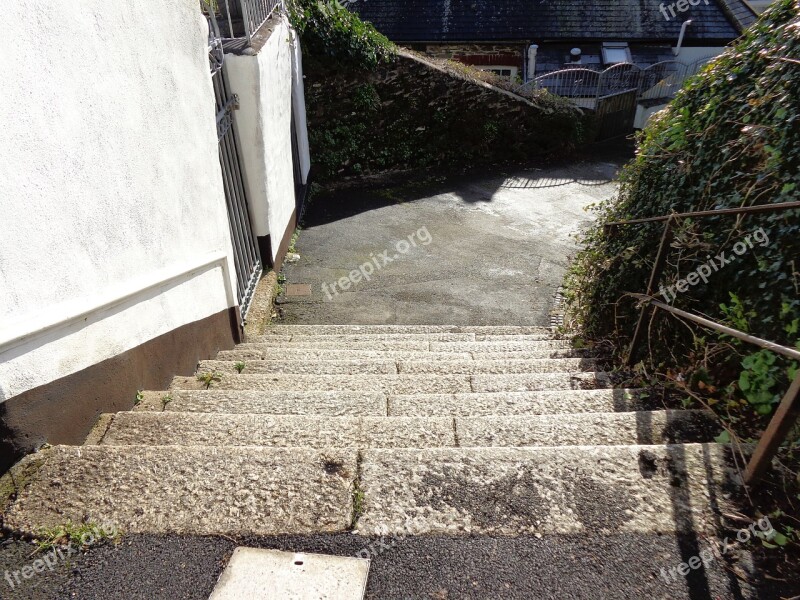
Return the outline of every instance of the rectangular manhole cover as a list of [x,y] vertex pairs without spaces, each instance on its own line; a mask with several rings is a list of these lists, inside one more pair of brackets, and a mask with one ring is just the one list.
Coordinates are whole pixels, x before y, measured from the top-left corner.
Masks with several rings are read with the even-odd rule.
[[209,600],[362,600],[365,592],[370,561],[357,558],[315,554],[297,553],[273,550],[237,547],[222,574]]
[[286,296],[312,296],[311,286],[310,284],[287,284],[286,289]]

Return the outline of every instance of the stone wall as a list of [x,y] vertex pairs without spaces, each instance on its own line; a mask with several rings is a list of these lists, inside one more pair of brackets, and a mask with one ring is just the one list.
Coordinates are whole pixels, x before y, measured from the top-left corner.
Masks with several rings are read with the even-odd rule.
[[468,71],[446,67],[402,50],[394,61],[373,71],[344,66],[332,60],[315,56],[306,57],[306,87],[312,160],[316,163],[318,179],[329,182],[346,178],[408,170],[454,168],[558,158],[570,155],[586,140],[587,119],[585,115],[563,101],[543,93],[529,98],[521,97],[477,79]]
[[525,54],[528,45],[520,44],[426,44],[423,53],[434,58],[455,60],[468,65],[493,66],[512,66],[517,68],[520,74],[523,74]]

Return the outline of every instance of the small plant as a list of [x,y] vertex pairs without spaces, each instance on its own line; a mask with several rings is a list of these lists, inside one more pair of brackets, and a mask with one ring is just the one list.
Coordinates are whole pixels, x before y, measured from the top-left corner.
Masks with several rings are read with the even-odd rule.
[[291,253],[297,253],[296,243],[297,243],[301,231],[301,227],[297,227],[291,238],[290,244],[287,251]]
[[107,540],[115,540],[120,534],[119,530],[113,526],[100,525],[90,522],[76,524],[68,520],[66,524],[41,529],[35,541],[37,547],[37,552],[46,551],[60,545],[70,545],[82,549],[98,545]]
[[364,502],[365,496],[363,490],[357,485],[352,493],[353,503],[353,507],[352,524],[355,525],[355,524],[364,512]]
[[205,389],[209,389],[214,382],[220,382],[222,379],[222,374],[217,372],[206,372],[197,375],[197,380],[203,383]]
[[161,398],[162,411],[164,411],[169,403],[173,401],[173,398],[171,394],[172,393],[168,393]]
[[238,373],[241,374],[243,370],[244,370],[246,366],[245,362],[240,361],[235,363],[235,367]]
[[134,405],[137,406],[144,400],[144,395],[143,390],[137,390],[136,396],[135,400]]

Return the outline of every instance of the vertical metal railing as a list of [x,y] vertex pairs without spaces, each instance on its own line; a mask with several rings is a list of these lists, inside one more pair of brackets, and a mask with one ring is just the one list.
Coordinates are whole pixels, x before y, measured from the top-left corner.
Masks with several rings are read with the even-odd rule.
[[215,99],[216,113],[216,125],[219,148],[219,157],[233,249],[233,256],[237,282],[237,298],[243,319],[246,315],[257,283],[262,273],[262,266],[258,249],[251,225],[246,193],[239,156],[234,126],[234,112],[238,107],[238,97],[229,90],[223,67],[224,55],[222,51],[222,42],[216,18],[213,14],[208,14],[209,26],[209,61]]
[[278,11],[284,11],[284,0],[216,0],[213,10],[219,17],[224,24],[226,38],[232,39],[245,38],[249,46],[253,38],[260,28]]
[[237,292],[243,318],[246,315],[254,290],[262,271],[262,267],[258,250],[252,230],[235,133],[233,125],[234,112],[238,107],[238,96],[229,93],[223,71],[219,70],[213,77],[217,113],[216,118],[220,160],[231,234],[237,278]]
[[242,15],[245,29],[245,34],[250,44],[254,35],[259,29],[273,14],[278,9],[283,10],[283,0],[239,0],[241,4]]
[[601,71],[580,67],[576,68],[572,67],[540,75],[520,86],[520,91],[535,89],[546,89],[551,93],[573,100],[588,99],[595,99],[637,89],[638,97],[652,99],[672,98],[681,88],[687,79],[715,57],[705,57],[688,64],[673,60],[660,62],[643,68],[631,63],[619,63]]

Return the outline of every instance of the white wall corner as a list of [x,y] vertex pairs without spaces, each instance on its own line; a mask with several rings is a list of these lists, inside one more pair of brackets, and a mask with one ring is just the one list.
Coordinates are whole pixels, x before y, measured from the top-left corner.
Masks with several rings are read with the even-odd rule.
[[308,176],[311,165],[310,149],[308,136],[306,107],[304,89],[304,79],[302,57],[302,50],[298,34],[290,27],[292,43],[293,56],[293,85],[292,92],[294,112],[295,130],[299,155],[301,180],[303,185],[308,184]]

